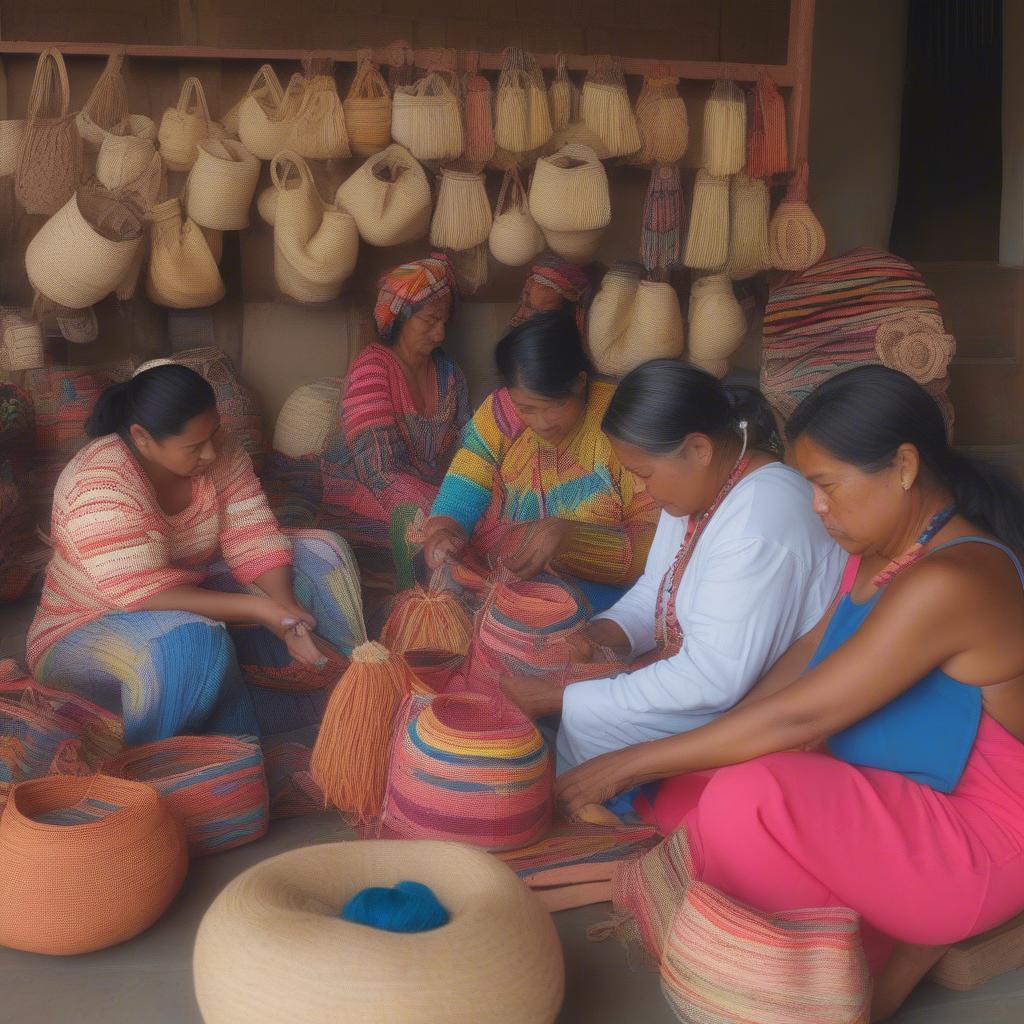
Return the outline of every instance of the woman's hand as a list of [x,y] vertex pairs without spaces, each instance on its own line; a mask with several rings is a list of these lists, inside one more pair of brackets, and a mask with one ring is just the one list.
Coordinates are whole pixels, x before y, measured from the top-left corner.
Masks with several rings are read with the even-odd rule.
[[555,781],[555,797],[567,817],[573,817],[589,805],[600,805],[620,793],[632,788],[638,782],[634,775],[635,761],[635,749],[626,748],[596,757],[557,777]]
[[309,623],[315,624],[315,619],[300,606],[290,607],[269,598],[260,598],[256,617],[257,621],[284,642],[292,658],[302,664],[316,668],[324,667],[327,660],[316,646]]
[[524,543],[504,562],[505,568],[521,579],[530,579],[542,571],[570,545],[574,531],[574,524],[570,521],[554,517],[549,517],[532,523]]
[[501,679],[500,686],[505,696],[522,710],[527,717],[534,719],[561,712],[564,689],[542,678],[526,676],[511,676]]
[[447,562],[456,560],[467,543],[467,536],[459,523],[449,517],[437,516],[428,520],[424,526],[423,554],[428,567],[433,570]]
[[603,650],[609,650],[625,658],[631,651],[631,642],[620,626],[611,620],[599,618],[592,621],[582,630],[568,638],[567,643],[573,651],[575,661],[588,663],[594,661]]

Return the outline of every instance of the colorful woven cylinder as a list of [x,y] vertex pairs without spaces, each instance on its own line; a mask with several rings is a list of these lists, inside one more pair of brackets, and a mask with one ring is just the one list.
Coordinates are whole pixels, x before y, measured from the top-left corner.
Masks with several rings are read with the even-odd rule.
[[650,273],[665,275],[682,265],[685,208],[678,166],[662,165],[653,167],[644,203],[641,239],[641,259],[646,270]]
[[549,749],[534,725],[508,703],[479,694],[454,693],[428,699],[413,698],[405,709],[401,727],[396,733],[384,809],[379,828],[381,837],[453,840],[496,851],[528,846],[545,834],[551,824],[553,771]]
[[750,177],[763,178],[785,172],[789,167],[788,145],[785,102],[771,77],[763,69],[759,74],[748,108],[747,173]]
[[444,651],[422,649],[408,652],[404,657],[414,675],[427,688],[434,693],[441,693],[447,691],[453,679],[464,664],[464,656]]
[[167,805],[181,823],[186,836],[190,856],[198,857],[231,849],[262,837],[268,827],[268,790],[261,749],[255,737],[210,736],[172,737],[127,750],[104,767],[107,774],[148,784],[164,797]]
[[493,113],[493,95],[489,80],[481,75],[472,75],[467,77],[465,84],[464,127],[465,142],[463,156],[465,160],[478,164],[486,163],[494,156],[495,148]]
[[12,792],[0,820],[0,856],[5,868],[0,874],[0,944],[11,948],[50,955],[66,955],[93,952],[133,938],[159,918],[179,890],[187,871],[187,847],[182,829],[162,797],[149,785],[102,775],[84,777],[59,776],[20,783]]

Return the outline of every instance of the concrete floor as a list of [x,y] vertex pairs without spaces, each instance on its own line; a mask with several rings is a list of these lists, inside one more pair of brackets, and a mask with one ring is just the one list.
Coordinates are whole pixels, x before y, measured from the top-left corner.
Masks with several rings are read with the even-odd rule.
[[[192,990],[191,961],[194,938],[201,916],[223,886],[250,865],[289,849],[345,838],[343,826],[335,814],[273,822],[269,835],[259,842],[193,863],[183,889],[164,917],[146,933],[127,943],[99,953],[70,958],[52,958],[0,949],[0,1024],[202,1024]],[[673,1024],[676,1018],[661,995],[657,974],[645,970],[631,971],[618,942],[590,943],[585,935],[589,926],[608,917],[608,904],[560,913],[555,917],[566,957],[567,993],[559,1024]],[[1024,1019],[1024,969],[1005,975],[973,993],[954,993],[926,981],[913,995],[893,1024],[1020,1024]],[[23,602],[0,611],[0,657],[23,657],[24,630],[31,615],[31,604]],[[483,1011],[480,1024],[488,1024]]]

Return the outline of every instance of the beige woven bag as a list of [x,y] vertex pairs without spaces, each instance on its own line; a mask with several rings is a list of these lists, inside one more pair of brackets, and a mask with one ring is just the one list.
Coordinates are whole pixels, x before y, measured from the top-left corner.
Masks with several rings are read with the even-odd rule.
[[94,150],[99,148],[107,132],[112,131],[128,118],[127,89],[122,71],[125,54],[115,52],[109,56],[105,67],[76,119],[78,130],[83,142]]
[[504,51],[502,68],[497,88],[495,104],[494,137],[496,146],[510,153],[524,153],[539,149],[551,136],[553,129],[542,75],[534,57],[517,47],[509,47]]
[[322,378],[294,390],[282,406],[276,422],[273,438],[273,449],[290,458],[299,458],[323,453],[328,439],[335,427],[336,415],[341,393],[341,382],[335,378]]
[[545,242],[543,234],[529,212],[528,199],[517,169],[511,167],[505,174],[495,207],[493,221],[488,241],[491,254],[502,265],[517,267],[527,265],[544,250]]
[[0,352],[0,370],[7,372],[19,372],[41,368],[45,365],[43,333],[39,322],[25,318],[17,310],[0,308],[0,337],[2,341]]
[[431,72],[414,84],[397,88],[393,97],[391,134],[394,140],[406,148],[418,160],[455,160],[463,153],[464,135],[460,105],[457,97],[441,73]]
[[704,107],[702,165],[707,172],[718,177],[735,174],[742,170],[746,161],[746,102],[743,92],[736,83],[726,80],[717,80]]
[[617,263],[605,275],[588,311],[587,320],[587,338],[590,355],[599,372],[608,375],[616,375],[617,369],[613,349],[627,329],[632,313],[633,304],[640,282],[639,268],[632,264]]
[[224,297],[225,289],[216,260],[201,228],[188,218],[183,219],[179,199],[173,198],[153,206],[151,213],[151,243],[146,288],[150,300],[156,304],[181,309],[199,308],[212,305]]
[[182,172],[190,170],[198,155],[198,144],[209,137],[211,121],[202,83],[195,77],[188,77],[182,85],[177,106],[166,109],[161,120],[158,133],[161,155],[168,170]]
[[81,309],[93,305],[115,289],[129,268],[143,237],[143,213],[122,194],[113,194],[102,188],[93,186],[82,188],[54,215],[47,221],[28,245],[25,258],[28,277],[35,290],[54,302],[72,309]]
[[37,63],[30,93],[26,123],[18,160],[15,183],[16,197],[27,213],[53,215],[72,198],[79,181],[82,156],[81,142],[73,116],[70,112],[70,93],[67,73],[63,58],[56,49],[48,49],[41,53]]
[[16,173],[25,134],[26,124],[25,119],[6,119],[0,121],[0,177],[12,176]]
[[654,358],[680,358],[684,349],[683,318],[678,295],[670,283],[644,280],[639,283],[634,299],[629,322],[615,350],[619,376],[623,375],[642,363]]
[[548,89],[549,115],[553,131],[557,132],[580,120],[580,95],[578,87],[573,83],[568,74],[565,55],[558,54],[555,75]]
[[581,145],[568,145],[552,156],[539,159],[534,172],[529,194],[530,211],[535,221],[544,231],[567,232],[591,231],[606,228],[612,218],[607,173],[593,151]]
[[823,227],[807,203],[808,189],[808,166],[803,162],[797,169],[788,185],[785,199],[779,204],[769,224],[768,235],[771,266],[777,269],[789,271],[802,271],[809,268],[824,256],[826,248],[826,237]]
[[696,278],[691,285],[688,315],[689,337],[689,360],[720,379],[729,371],[729,359],[743,341],[747,328],[746,318],[734,294],[729,276],[725,274],[710,274]]
[[486,193],[484,175],[445,167],[441,171],[437,201],[431,225],[430,240],[432,245],[442,248],[457,250],[466,250],[487,242],[492,224],[491,208]]
[[767,186],[763,180],[749,177],[741,173],[731,178],[730,195],[730,234],[728,274],[734,281],[751,277],[771,267],[768,238],[768,230],[770,211],[770,198]]
[[239,106],[237,116],[239,141],[260,160],[269,160],[284,147],[293,125],[300,104],[303,80],[294,78],[290,81],[287,99],[272,66],[265,64],[257,72]]
[[599,160],[609,159],[610,155],[602,140],[582,121],[575,121],[565,127],[554,132],[551,138],[543,148],[543,155],[550,156],[571,145],[577,145],[584,146],[592,151]]
[[307,79],[298,111],[285,146],[306,159],[323,159],[348,158],[351,154],[344,110],[333,75],[321,74]]
[[426,236],[431,218],[431,191],[424,170],[408,151],[398,144],[392,144],[381,153],[371,157],[337,189],[336,204],[353,215],[363,241],[374,246],[385,247],[414,241]]
[[597,59],[583,86],[580,105],[581,118],[602,141],[611,157],[626,156],[639,151],[641,143],[636,121],[619,64],[612,58],[603,57]]
[[364,59],[359,62],[356,73],[343,105],[350,145],[354,155],[366,157],[384,150],[391,140],[392,98],[387,84],[377,67],[371,60]]
[[324,302],[338,297],[344,283],[354,270],[358,253],[359,234],[354,217],[342,208],[324,206],[307,163],[297,154],[285,150],[271,161],[271,177],[278,194],[274,225],[274,268],[278,286],[283,293],[301,302]]
[[647,76],[644,81],[636,106],[636,119],[642,147],[630,162],[642,165],[678,163],[683,157],[688,147],[689,129],[687,109],[684,101],[678,94],[678,78]]
[[690,268],[712,270],[724,267],[728,259],[730,234],[729,225],[729,179],[712,176],[702,168],[697,174],[692,200],[690,221],[683,263]]
[[188,216],[200,226],[221,231],[242,230],[248,226],[250,206],[254,197],[261,169],[260,161],[239,142],[230,140],[208,140],[199,145],[198,157],[188,179],[185,190]]

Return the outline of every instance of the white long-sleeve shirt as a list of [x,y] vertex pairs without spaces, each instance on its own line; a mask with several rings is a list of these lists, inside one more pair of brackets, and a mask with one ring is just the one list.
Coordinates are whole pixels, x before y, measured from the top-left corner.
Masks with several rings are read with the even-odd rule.
[[[795,470],[775,462],[750,473],[734,487],[700,535],[674,599],[684,639],[679,653],[632,672],[571,685],[565,690],[558,749],[562,771],[604,752],[671,735],[703,725],[738,702],[794,641],[814,627],[835,597],[847,555],[831,540],[811,507],[811,488]],[[600,616],[616,622],[629,638],[634,658],[655,648],[655,617],[659,589],[683,541],[688,520],[662,513],[643,576],[619,602]]]

